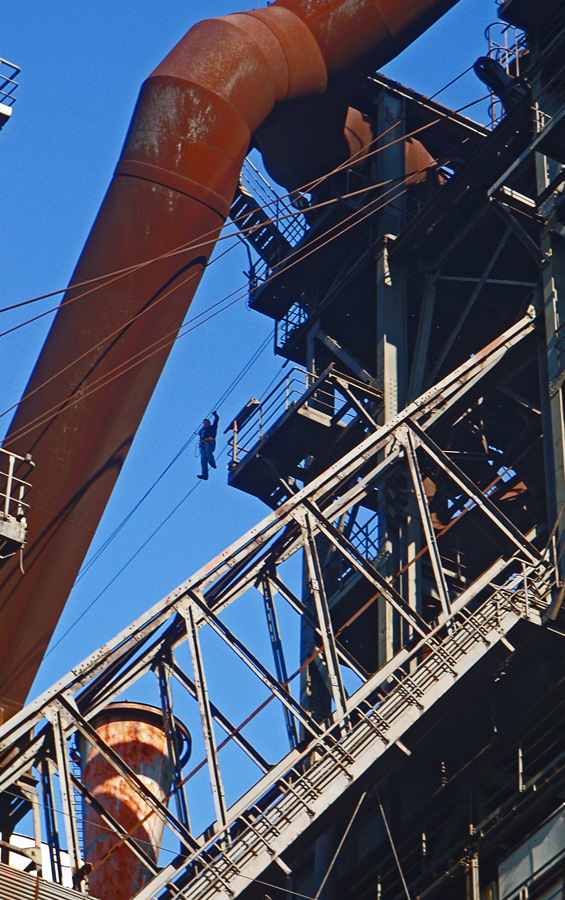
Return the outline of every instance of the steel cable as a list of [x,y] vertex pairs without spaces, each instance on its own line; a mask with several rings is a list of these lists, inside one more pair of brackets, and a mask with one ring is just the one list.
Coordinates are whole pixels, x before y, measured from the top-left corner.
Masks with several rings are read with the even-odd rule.
[[[4,336],[36,320],[42,316],[55,311],[64,305],[87,295],[100,287],[105,287],[114,280],[134,270],[150,264],[151,263],[179,253],[188,252],[195,249],[202,248],[206,244],[199,244],[177,249],[164,255],[145,262],[135,267],[120,271],[116,276],[109,281],[92,289],[88,292],[69,299],[58,306],[43,313],[2,333],[0,333],[0,337]],[[108,335],[103,339],[75,360],[61,370],[49,379],[38,385],[16,403],[9,407],[0,414],[0,418],[4,416],[10,411],[16,407],[34,393],[42,388],[52,380],[89,353],[95,350],[102,344],[128,326],[131,322],[150,309],[154,309],[156,304],[151,305],[153,306],[147,307],[115,331]],[[309,209],[314,210],[333,203],[340,202],[341,200],[350,198],[359,194],[385,186],[398,179],[389,179],[384,182],[377,184],[371,185],[367,188],[363,188],[358,190],[327,201],[324,201],[319,204],[315,204]],[[430,127],[440,121],[440,117],[432,122],[398,138],[391,142],[370,152],[363,157],[365,159],[372,154],[377,153],[423,130]],[[341,169],[348,167],[351,162],[355,157],[350,157],[349,159],[316,182],[311,182],[310,186],[317,185],[330,176]],[[302,211],[295,211],[276,218],[271,218],[269,221],[273,222],[280,221],[287,218],[302,214]],[[219,301],[189,321],[193,321],[202,316],[208,311],[224,301]],[[397,126],[400,122],[396,122],[382,134],[376,137],[374,141],[380,140],[384,134]],[[234,247],[230,247],[209,264],[210,265],[219,259]],[[425,171],[425,169],[422,169],[417,172],[408,173],[403,177],[406,179],[415,174]],[[242,232],[255,230],[255,226],[248,229],[238,230],[237,237]],[[191,275],[187,278],[183,284],[195,277],[197,273],[191,273]],[[220,239],[225,239],[229,237],[233,237],[235,233],[224,236],[220,236]],[[156,301],[157,304],[169,294],[165,294]],[[36,299],[42,299],[48,295],[42,295],[42,298],[33,298],[35,299],[23,303],[32,302]],[[283,199],[291,195],[287,194],[280,199]],[[99,276],[96,280],[106,276]],[[62,291],[57,291],[52,293],[54,294]],[[473,102],[475,103],[480,102],[480,100]],[[469,106],[475,104],[467,104]],[[424,168],[432,168],[431,166]],[[14,308],[8,307],[4,309]],[[462,106],[462,109],[467,108]],[[464,141],[460,143],[465,143],[465,139]],[[77,286],[73,285],[73,288]],[[232,245],[236,246],[237,244]]]
[[[246,286],[235,290],[190,321],[200,318],[207,312],[224,303],[221,309],[217,309],[200,322],[188,328],[184,327],[180,332],[175,329],[128,359],[123,361],[110,372],[94,380],[90,385],[88,390],[83,392],[79,398],[61,401],[18,430],[9,435],[10,441],[24,436],[37,427],[48,422],[64,409],[67,409],[79,402],[86,399],[93,393],[105,386],[118,377],[174,343],[182,337],[204,324],[209,320],[241,300],[248,292]],[[326,231],[315,240],[320,240],[360,213],[368,210],[365,214],[326,240],[283,267],[264,280],[263,284],[270,281],[327,244],[361,222],[366,218],[388,205],[392,199],[396,199],[406,191],[407,187],[384,203],[375,207],[376,200],[372,201]],[[21,402],[43,387],[76,362],[75,360],[62,370],[40,385],[23,398]],[[384,197],[412,175],[408,174],[404,179],[399,179],[389,191],[385,192]],[[128,325],[123,325],[113,333],[104,339],[103,343],[115,334],[120,332]],[[288,255],[287,261],[301,252],[302,247]],[[13,406],[3,412],[0,417],[6,414],[18,404]],[[239,292],[244,291],[229,302],[225,302]],[[131,320],[133,321],[148,310],[144,310]],[[169,294],[165,293],[160,299],[165,299]],[[92,351],[95,347],[85,352],[83,356]],[[190,275],[181,285],[190,279]],[[9,442],[4,444],[4,447],[9,446]],[[178,285],[170,291],[178,289]]]

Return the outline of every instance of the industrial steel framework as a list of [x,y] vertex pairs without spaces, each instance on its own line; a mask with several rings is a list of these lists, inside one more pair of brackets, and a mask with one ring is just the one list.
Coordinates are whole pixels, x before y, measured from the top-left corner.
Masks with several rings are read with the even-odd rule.
[[[276,351],[299,366],[306,384],[296,400],[284,384],[280,416],[263,421],[264,405],[253,403],[237,418],[229,483],[261,497],[273,509],[263,520],[0,729],[0,818],[5,854],[21,816],[33,808],[36,849],[28,852],[31,868],[40,866],[38,846],[47,839],[52,879],[62,883],[61,846],[68,848],[76,892],[88,893],[88,875],[125,845],[147,874],[135,900],[207,897],[299,888],[300,853],[345,816],[345,826],[314,886],[318,898],[369,793],[375,794],[390,848],[380,856],[394,872],[387,897],[406,895],[415,883],[421,897],[443,896],[446,882],[464,869],[468,900],[479,900],[479,843],[494,832],[505,835],[490,853],[489,864],[561,801],[563,757],[559,727],[550,716],[565,675],[558,664],[534,694],[544,719],[536,736],[536,709],[515,714],[509,733],[463,752],[452,784],[443,765],[440,787],[427,786],[395,824],[410,848],[408,886],[387,819],[385,789],[399,796],[403,762],[441,755],[440,719],[455,720],[454,706],[489,672],[506,667],[506,656],[524,660],[527,640],[542,650],[562,638],[565,483],[563,315],[565,292],[564,172],[565,12],[556,5],[540,17],[526,0],[508,0],[504,14],[529,33],[527,77],[493,133],[378,75],[367,80],[356,100],[379,136],[372,162],[343,168],[303,199],[301,236],[279,233],[244,184],[232,210],[264,266],[250,266],[251,306],[275,319]],[[138,683],[160,699],[173,770],[170,795],[162,799],[96,730],[97,715]],[[149,851],[141,821],[128,830],[101,804],[76,766],[76,741],[88,742],[165,828],[176,848],[166,865]],[[236,682],[243,665],[260,688],[261,704],[241,722],[210,674],[209,635],[225,647],[234,667],[222,673],[223,683]],[[203,757],[188,776],[181,770],[173,725],[179,687],[201,718]],[[186,785],[205,768],[214,814],[206,829],[193,829]],[[92,810],[116,843],[102,858],[83,860],[79,829]],[[269,641],[261,648],[236,634],[232,612],[238,608],[265,613]],[[283,603],[302,621],[301,665],[293,673],[280,621]],[[284,737],[273,760],[254,725],[278,706]],[[492,756],[477,817],[462,812],[475,801],[465,793],[487,750]],[[226,788],[225,754],[234,751],[250,762],[234,798]],[[302,590],[286,565],[299,552],[303,561]],[[369,888],[358,873],[363,898],[380,885],[381,872],[371,871]],[[547,749],[531,751],[536,773],[529,779],[524,756],[551,735]],[[427,846],[428,823],[445,814],[445,823],[434,824],[435,845]],[[490,778],[504,786],[503,798],[488,789]],[[327,200],[336,201],[325,218],[316,211]],[[333,228],[338,237],[328,250],[322,242]],[[539,657],[530,669],[537,677],[544,662]],[[388,177],[394,187],[373,193]]]
[[[515,363],[535,328],[531,310],[519,322],[382,426],[376,426],[361,444],[300,491],[9,722],[2,728],[0,782],[6,813],[12,805],[15,825],[22,800],[35,790],[27,775],[32,769],[41,774],[41,794],[55,879],[61,870],[55,810],[61,810],[76,887],[83,890],[87,873],[79,842],[79,798],[93,807],[119,844],[126,844],[153,876],[136,898],[238,895],[274,862],[287,873],[285,857],[295,841],[342,795],[361,782],[383,753],[410,752],[402,740],[410,727],[498,641],[511,648],[507,634],[520,618],[540,625],[549,614],[556,577],[553,532],[540,547],[536,527],[524,535],[494,503],[498,478],[486,489],[473,483],[433,439],[434,426],[463,409],[485,379]],[[150,671],[156,673],[165,709],[170,705],[169,679],[178,681],[200,709],[216,821],[201,835],[192,834],[183,797],[183,782],[178,771],[172,791],[178,801],[175,815],[89,724],[98,713]],[[376,493],[392,467],[405,471],[413,486],[443,608],[434,623],[425,622],[408,600],[339,529],[344,514]],[[331,716],[321,723],[297,700],[290,680],[274,673],[226,624],[223,614],[227,607],[258,587],[272,606],[275,595],[309,618],[317,634],[333,700]],[[402,649],[373,675],[364,671],[333,628],[316,538],[323,535],[349,571],[371,586],[371,603],[380,597],[403,619],[408,637]],[[200,635],[203,629],[213,630],[268,690],[269,698],[283,708],[291,749],[271,763],[218,706],[207,685]],[[492,522],[505,549],[455,600],[449,598],[420,470],[425,457],[439,466],[465,501],[452,523],[465,516]],[[89,741],[180,842],[180,852],[170,864],[159,869],[134,831],[128,833],[106,812],[73,769],[71,745],[76,734]],[[225,798],[214,721],[256,765],[258,781],[228,808]],[[313,616],[283,579],[280,568],[286,559],[304,548],[316,610]],[[183,643],[189,646],[192,670],[185,671],[176,659]],[[345,669],[354,670],[359,686],[349,694],[342,678]]]

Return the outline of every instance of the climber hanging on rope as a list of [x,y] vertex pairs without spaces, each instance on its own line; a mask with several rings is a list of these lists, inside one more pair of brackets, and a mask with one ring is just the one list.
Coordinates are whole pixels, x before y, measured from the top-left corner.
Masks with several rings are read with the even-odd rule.
[[219,419],[218,413],[214,410],[213,415],[213,422],[206,418],[203,421],[203,425],[199,432],[199,445],[202,473],[197,476],[199,479],[208,480],[208,465],[215,469],[217,468],[214,457],[214,453],[216,445],[216,436]]

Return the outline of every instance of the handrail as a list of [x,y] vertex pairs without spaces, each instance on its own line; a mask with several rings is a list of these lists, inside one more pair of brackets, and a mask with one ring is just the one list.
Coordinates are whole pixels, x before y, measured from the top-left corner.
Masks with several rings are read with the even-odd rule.
[[[366,390],[377,398],[377,393],[372,389],[358,380],[338,373],[330,366],[319,376],[300,367],[293,367],[256,407],[241,429],[233,428],[234,436],[228,441],[231,448],[230,470],[234,468],[242,461],[238,454],[249,454],[258,443],[263,441],[269,428],[291,408],[296,410],[306,405],[333,419],[337,418],[349,421],[355,418],[357,413],[348,409],[349,403],[346,399],[339,409],[336,405],[335,387],[339,391],[338,379],[358,388]],[[331,390],[324,391],[324,384],[331,384]]]
[[[29,508],[29,504],[23,500],[26,489],[31,488],[31,483],[14,474],[16,462],[24,462],[34,466],[30,456],[24,457],[0,447],[0,471],[0,519],[14,519],[21,520],[24,515],[24,510]],[[2,463],[3,459],[6,463],[6,471]]]
[[[13,106],[17,98],[13,95],[18,86],[18,82],[14,80],[21,70],[19,67],[5,59],[0,58],[0,103],[6,106]],[[9,74],[5,74],[3,70],[6,66],[11,70]]]

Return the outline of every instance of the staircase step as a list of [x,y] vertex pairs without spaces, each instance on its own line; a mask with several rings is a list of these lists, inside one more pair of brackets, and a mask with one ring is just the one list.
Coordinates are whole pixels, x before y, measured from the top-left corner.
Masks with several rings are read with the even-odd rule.
[[241,232],[261,257],[269,266],[273,266],[290,253],[292,246],[276,225],[271,220],[259,203],[241,184],[232,205],[230,216]]
[[[479,609],[466,617],[440,642],[436,641],[431,653],[410,675],[405,677],[375,707],[367,701],[379,687],[383,692],[393,673],[380,671],[348,700],[347,712],[360,711],[356,723],[338,741],[336,727],[308,745],[304,752],[293,751],[227,813],[232,839],[226,843],[224,830],[194,853],[191,859],[198,873],[189,884],[183,884],[183,896],[188,900],[215,900],[218,892],[229,892],[234,899],[246,890],[252,880],[259,878],[278,855],[286,850],[386,752],[493,647],[501,641],[507,645],[506,635],[521,618],[539,623],[539,614],[530,615],[529,599],[523,590],[497,589]],[[173,874],[166,868],[151,885],[153,893],[161,877],[166,884]],[[547,583],[541,581],[538,594],[548,593]],[[537,592],[534,578],[528,588],[528,595]],[[149,900],[142,891],[136,900]],[[247,823],[252,816],[253,828]]]

